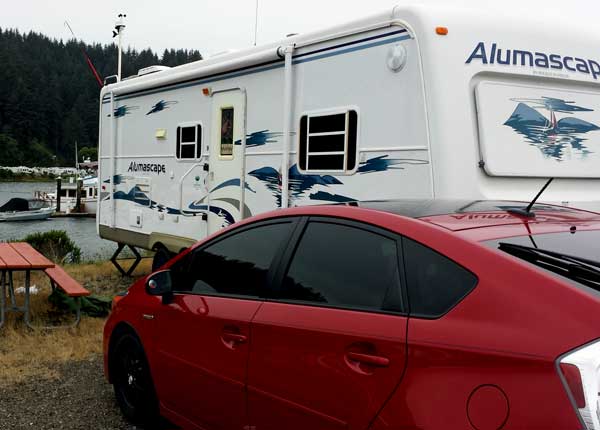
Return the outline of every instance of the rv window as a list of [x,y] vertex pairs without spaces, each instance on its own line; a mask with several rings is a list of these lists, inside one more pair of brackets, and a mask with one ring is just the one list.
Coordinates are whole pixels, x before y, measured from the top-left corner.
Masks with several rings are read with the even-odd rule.
[[176,157],[179,159],[195,159],[201,157],[202,133],[202,126],[198,124],[199,125],[186,126],[178,127],[177,132],[177,136]]
[[220,156],[233,156],[233,144],[234,116],[234,108],[230,107],[231,108],[221,108],[221,128],[220,151]]
[[304,171],[324,171],[345,172],[354,170],[356,163],[357,133],[357,126],[358,116],[356,111],[350,110],[345,112],[326,115],[306,115],[301,118],[300,129],[299,168]]

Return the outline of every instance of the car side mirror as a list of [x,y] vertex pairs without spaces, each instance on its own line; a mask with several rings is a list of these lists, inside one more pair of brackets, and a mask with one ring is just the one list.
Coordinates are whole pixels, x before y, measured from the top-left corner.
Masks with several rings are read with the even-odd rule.
[[155,273],[151,275],[148,279],[146,283],[146,290],[149,295],[156,296],[168,297],[172,295],[172,278],[170,270],[164,270]]

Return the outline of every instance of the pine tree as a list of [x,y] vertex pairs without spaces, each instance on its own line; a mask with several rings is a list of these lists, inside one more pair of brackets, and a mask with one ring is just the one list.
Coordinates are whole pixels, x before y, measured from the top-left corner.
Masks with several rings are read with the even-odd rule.
[[[116,74],[117,64],[117,48],[115,44],[107,45],[95,44],[87,45],[75,40],[63,41],[49,38],[36,32],[22,33],[17,30],[0,28],[0,113],[0,166],[37,165],[41,166],[56,163],[63,165],[74,165],[75,140],[79,147],[95,148],[97,144],[99,97],[99,86],[89,69],[80,50],[85,48],[102,77]],[[129,48],[123,54],[123,76],[135,75],[139,69],[158,64],[171,67],[202,59],[200,51],[167,49],[160,57],[150,49],[139,51]]]

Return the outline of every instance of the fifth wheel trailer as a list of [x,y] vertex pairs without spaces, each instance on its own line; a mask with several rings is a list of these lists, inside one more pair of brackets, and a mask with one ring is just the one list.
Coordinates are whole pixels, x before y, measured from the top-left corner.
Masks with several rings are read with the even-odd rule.
[[600,39],[568,19],[549,26],[515,14],[508,26],[499,25],[494,15],[456,7],[421,5],[396,7],[380,14],[318,32],[290,37],[278,42],[175,67],[143,70],[137,76],[103,87],[100,100],[98,232],[102,238],[136,247],[176,252],[219,229],[251,215],[282,207],[362,200],[403,199],[457,199],[530,200],[550,177],[556,178],[542,200],[593,209],[600,209],[600,56],[597,49]]

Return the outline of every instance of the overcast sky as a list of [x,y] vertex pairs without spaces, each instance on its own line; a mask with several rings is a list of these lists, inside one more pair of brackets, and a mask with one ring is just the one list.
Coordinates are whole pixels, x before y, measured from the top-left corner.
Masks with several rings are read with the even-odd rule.
[[[125,43],[139,49],[149,48],[161,52],[166,48],[176,48],[199,49],[204,56],[230,49],[240,49],[252,45],[254,37],[255,0],[103,0],[99,1],[81,0],[0,0],[3,4],[0,14],[0,27],[6,28],[10,27],[25,31],[34,30],[59,39],[69,39],[70,35],[64,25],[65,20],[69,21],[78,38],[87,42],[112,43],[111,33],[117,14],[123,12],[127,14],[127,28]],[[390,8],[403,0],[259,0],[259,21],[258,44],[279,39],[292,32],[302,33]],[[419,1],[469,4],[488,10],[492,8],[503,9],[517,7],[526,7],[536,15],[554,12],[580,16],[589,20],[597,28],[596,20],[600,17],[600,0],[421,0]]]

